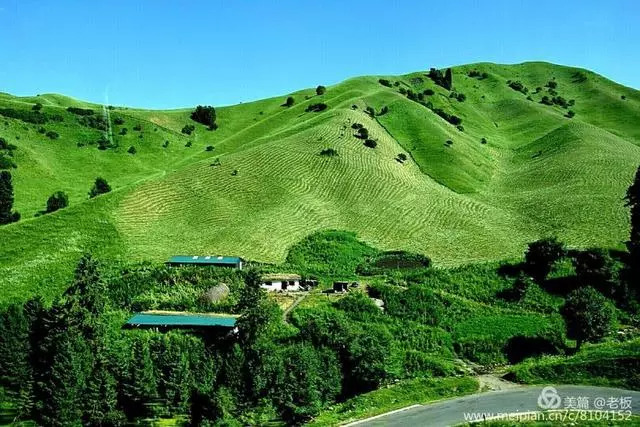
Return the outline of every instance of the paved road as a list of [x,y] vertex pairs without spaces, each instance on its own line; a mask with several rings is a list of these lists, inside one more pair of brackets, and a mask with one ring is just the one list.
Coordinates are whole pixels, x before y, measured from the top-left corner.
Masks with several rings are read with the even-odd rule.
[[[406,410],[388,414],[351,424],[359,427],[372,426],[394,426],[404,427],[427,426],[431,427],[450,426],[466,422],[464,413],[518,413],[541,410],[538,406],[538,399],[544,386],[527,387],[489,392],[471,395],[430,404],[412,407]],[[589,409],[594,410],[594,399],[603,398],[607,400],[611,397],[619,398],[624,397],[631,397],[631,411],[635,414],[640,414],[640,392],[602,387],[564,385],[554,386],[562,402],[560,408],[564,408],[568,398],[588,397]],[[548,395],[550,403],[554,397]],[[610,410],[607,405],[603,410]]]

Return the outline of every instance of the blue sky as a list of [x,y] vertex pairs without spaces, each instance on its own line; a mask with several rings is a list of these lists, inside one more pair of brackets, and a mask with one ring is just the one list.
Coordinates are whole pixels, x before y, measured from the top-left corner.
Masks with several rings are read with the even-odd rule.
[[369,74],[397,74],[437,67],[484,61],[507,63],[540,60],[589,68],[625,85],[640,89],[640,3],[634,0],[530,1],[507,0],[463,1],[311,1],[289,0],[255,1],[164,1],[160,0],[62,1],[0,0],[0,91],[21,95],[54,92],[102,103],[107,95],[110,104],[155,108],[171,108],[199,104],[225,105],[278,95],[319,84],[333,84],[350,77]]

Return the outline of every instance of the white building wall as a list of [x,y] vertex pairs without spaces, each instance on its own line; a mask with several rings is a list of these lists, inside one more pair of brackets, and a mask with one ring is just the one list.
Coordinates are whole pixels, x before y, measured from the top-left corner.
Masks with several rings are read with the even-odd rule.
[[[283,291],[282,281],[271,281],[269,286],[267,283],[263,282],[261,285],[262,288],[268,291]],[[290,284],[286,287],[286,291],[298,291],[301,289],[299,280],[294,280],[292,284],[294,285]],[[287,281],[289,283],[293,281]]]

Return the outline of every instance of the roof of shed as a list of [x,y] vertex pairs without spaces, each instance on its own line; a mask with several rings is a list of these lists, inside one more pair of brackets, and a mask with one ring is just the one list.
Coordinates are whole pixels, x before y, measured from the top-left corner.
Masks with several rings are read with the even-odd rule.
[[236,321],[239,316],[231,314],[201,313],[175,312],[169,311],[144,311],[136,314],[127,321],[128,325],[138,326],[142,325],[151,326],[203,326],[212,327],[214,326],[231,328],[235,326]]
[[265,281],[289,280],[300,280],[301,276],[297,274],[279,273],[268,273],[270,274],[266,274],[262,275],[262,280]]
[[239,257],[205,255],[207,256],[189,255],[178,255],[170,257],[168,263],[181,264],[238,264],[243,260]]

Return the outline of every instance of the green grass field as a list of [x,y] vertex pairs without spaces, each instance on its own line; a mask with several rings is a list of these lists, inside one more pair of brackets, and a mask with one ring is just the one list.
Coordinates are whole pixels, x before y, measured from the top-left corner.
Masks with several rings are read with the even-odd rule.
[[[102,132],[78,123],[78,117],[66,111],[68,105],[93,109],[101,116],[103,108],[54,94],[20,98],[0,93],[0,108],[30,110],[35,102],[43,104],[42,113],[62,115],[63,121],[36,125],[0,115],[0,135],[18,147],[14,157],[15,208],[22,213],[22,221],[0,228],[0,283],[4,300],[23,299],[35,293],[51,298],[61,290],[81,253],[89,250],[104,258],[161,261],[173,254],[228,254],[265,262],[284,262],[288,248],[316,231],[331,229],[353,231],[362,240],[382,250],[402,249],[429,255],[437,266],[451,266],[520,256],[527,242],[552,233],[575,248],[593,246],[620,248],[628,233],[628,214],[622,199],[640,159],[640,93],[587,71],[544,63],[501,65],[483,63],[453,68],[453,91],[467,95],[464,103],[449,97],[449,91],[433,84],[424,71],[400,76],[358,77],[330,87],[319,97],[312,88],[293,93],[296,104],[283,108],[284,96],[217,109],[219,129],[213,132],[189,119],[191,109],[155,111],[116,107],[109,111],[115,148],[101,151],[93,144]],[[464,132],[399,92],[399,88],[435,91],[424,100],[463,119]],[[556,95],[575,100],[573,119],[565,117],[568,109],[540,104],[549,80],[557,82]],[[59,189],[69,193],[71,206],[54,214],[38,216],[50,194]],[[115,191],[89,201],[87,194],[96,175],[107,179]],[[351,127],[354,122],[364,125],[378,146],[367,148]],[[508,80],[520,81],[529,88],[530,99],[506,85]],[[322,112],[304,112],[308,105],[322,101],[329,107]],[[466,76],[472,68],[489,74],[484,80]],[[59,133],[59,139],[51,139],[39,132],[41,127]],[[364,111],[369,106],[379,113],[385,105],[389,112],[372,117]],[[184,124],[196,124],[192,136],[180,133]],[[319,156],[326,147],[336,149],[338,157]],[[378,83],[380,77],[399,83],[388,88]],[[408,156],[403,163],[395,158],[402,152]],[[127,151],[132,145],[138,151],[134,156]],[[576,78],[579,71],[587,80]]]

